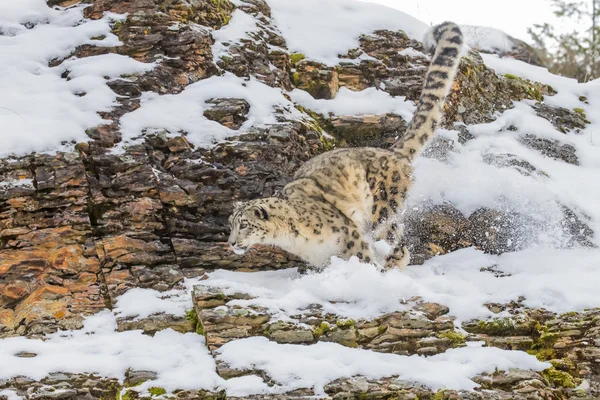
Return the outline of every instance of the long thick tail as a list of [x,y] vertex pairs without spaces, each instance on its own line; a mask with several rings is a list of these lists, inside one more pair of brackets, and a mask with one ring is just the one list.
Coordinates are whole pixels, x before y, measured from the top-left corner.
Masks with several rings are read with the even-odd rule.
[[449,93],[455,77],[461,56],[461,52],[463,44],[463,36],[458,26],[451,22],[445,22],[430,29],[423,42],[426,47],[434,47],[435,51],[427,73],[418,106],[404,136],[392,146],[392,150],[408,160],[414,159],[432,136],[442,113],[442,109],[446,98]]

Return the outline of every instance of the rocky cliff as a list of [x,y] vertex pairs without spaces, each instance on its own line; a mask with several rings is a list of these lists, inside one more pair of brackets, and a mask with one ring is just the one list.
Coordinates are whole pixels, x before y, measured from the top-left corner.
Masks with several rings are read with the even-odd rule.
[[[335,265],[323,275],[312,273],[297,259],[276,249],[260,248],[242,257],[229,252],[227,221],[233,202],[271,195],[288,182],[297,167],[314,155],[340,146],[388,146],[404,133],[429,60],[414,32],[424,27],[413,25],[393,29],[385,21],[352,38],[356,46],[325,58],[301,52],[284,2],[256,0],[95,0],[84,3],[48,1],[57,13],[81,12],[71,28],[104,21],[110,30],[49,58],[47,65],[67,83],[85,75],[74,61],[117,55],[150,66],[134,73],[98,74],[116,101],[97,113],[104,121],[85,130],[85,138],[32,152],[16,147],[0,158],[0,338],[0,399],[89,399],[165,397],[187,399],[246,398],[296,399],[311,396],[339,399],[520,399],[598,398],[600,394],[600,311],[584,275],[575,283],[565,281],[561,268],[598,278],[593,196],[580,188],[597,185],[599,152],[585,139],[596,122],[590,114],[597,84],[578,85],[532,70],[526,64],[472,51],[465,56],[446,108],[442,129],[417,165],[415,190],[404,219],[415,266],[379,279],[362,265]],[[302,375],[319,355],[347,352],[350,357],[311,377]],[[432,381],[395,367],[416,359],[431,363]],[[34,32],[49,21],[25,16],[16,22]],[[0,39],[19,38],[21,28],[14,30],[0,18]],[[60,338],[71,338],[74,347],[89,350],[61,356]],[[345,5],[334,1],[323,10],[312,8],[318,26],[331,6],[341,13]],[[453,366],[468,362],[478,366],[451,380]],[[108,342],[124,345],[103,358],[94,358]],[[377,298],[378,284],[387,285],[383,289],[397,290],[392,300]],[[144,356],[164,362],[179,378],[144,360]],[[147,341],[136,356],[108,361]],[[248,347],[273,356],[275,361],[248,353]],[[57,358],[48,358],[46,343],[59,349]],[[169,359],[189,351],[189,361]],[[84,346],[84,333],[99,340]],[[299,370],[276,361],[295,360]],[[483,367],[474,360],[484,357],[492,361]],[[90,91],[74,93],[84,99],[94,94]],[[499,353],[466,353],[475,348]],[[475,275],[460,275],[460,270],[473,269]],[[73,356],[96,361],[75,363]]]

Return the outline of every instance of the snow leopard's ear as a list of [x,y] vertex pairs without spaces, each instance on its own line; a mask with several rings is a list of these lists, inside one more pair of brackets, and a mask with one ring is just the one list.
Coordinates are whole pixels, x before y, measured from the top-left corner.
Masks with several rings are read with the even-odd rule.
[[234,203],[233,208],[234,211],[238,210],[242,207],[244,203],[240,201],[238,201]]
[[269,220],[269,214],[265,208],[261,207],[257,207],[254,211],[256,217],[265,220]]

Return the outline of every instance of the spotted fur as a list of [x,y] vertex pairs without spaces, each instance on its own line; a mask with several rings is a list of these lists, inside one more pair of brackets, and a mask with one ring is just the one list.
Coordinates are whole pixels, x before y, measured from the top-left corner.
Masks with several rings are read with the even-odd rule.
[[463,40],[460,29],[454,23],[446,22],[431,29],[424,44],[432,43],[435,51],[428,71],[418,105],[405,135],[388,150],[373,148],[344,148],[322,154],[305,163],[296,173],[293,181],[286,185],[278,196],[237,204],[230,219],[231,233],[229,240],[234,249],[241,250],[260,243],[279,247],[316,266],[324,266],[333,255],[346,259],[355,256],[366,262],[375,262],[372,240],[386,240],[395,246],[385,262],[386,268],[406,266],[409,262],[409,254],[402,242],[402,233],[394,218],[403,206],[412,182],[412,162],[430,139],[441,116],[443,104],[451,88],[460,59]]

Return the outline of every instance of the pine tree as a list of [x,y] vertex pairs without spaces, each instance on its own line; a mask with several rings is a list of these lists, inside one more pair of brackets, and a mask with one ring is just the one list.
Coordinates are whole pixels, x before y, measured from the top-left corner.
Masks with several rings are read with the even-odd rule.
[[557,33],[553,26],[549,24],[535,25],[528,30],[534,42],[534,46],[538,51],[540,57],[553,73],[575,78],[582,83],[600,77],[600,0],[582,0],[578,1],[550,0],[556,16],[560,18],[565,18],[576,22],[581,28],[568,33]]

